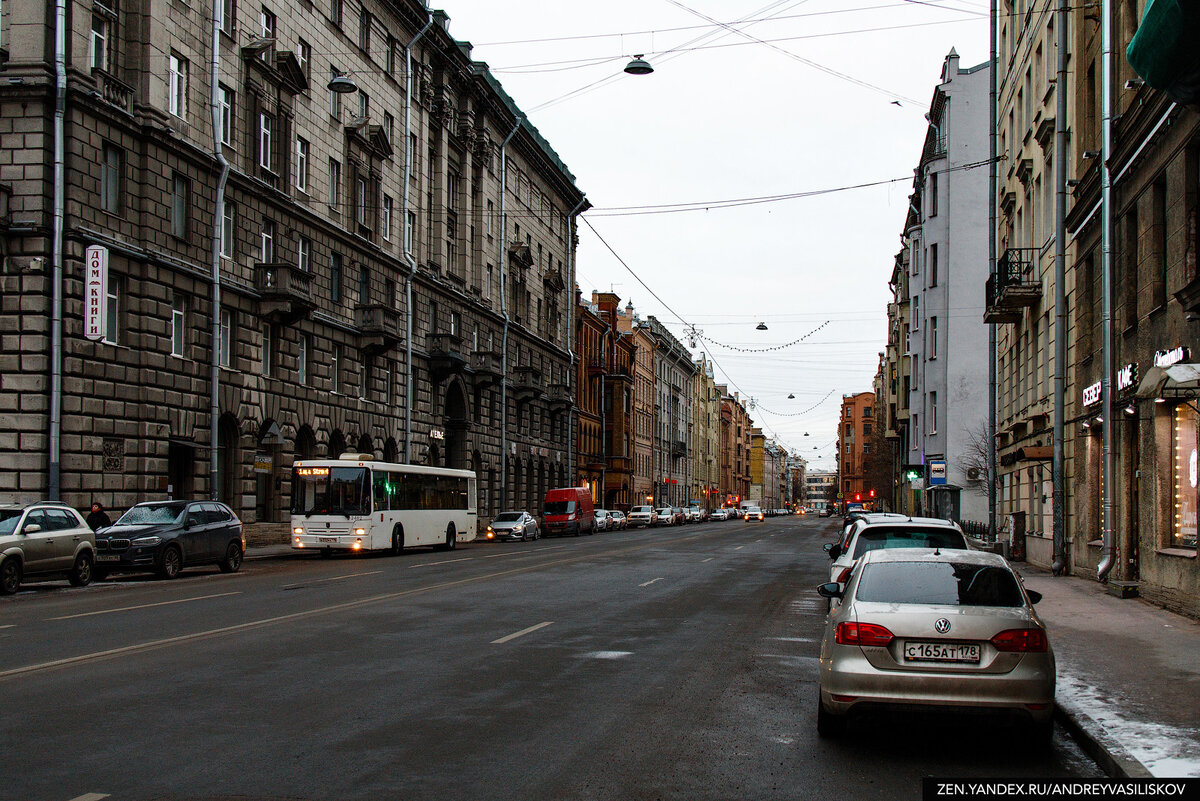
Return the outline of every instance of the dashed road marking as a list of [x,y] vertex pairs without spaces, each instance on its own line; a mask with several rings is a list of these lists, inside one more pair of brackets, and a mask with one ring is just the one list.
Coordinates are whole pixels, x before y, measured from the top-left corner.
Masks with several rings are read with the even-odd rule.
[[224,593],[214,594],[182,599],[138,605],[133,606],[88,612],[49,618],[48,621],[65,620],[141,609],[196,601],[241,594],[240,590]]
[[498,558],[517,555],[533,555],[542,553],[548,551],[561,549],[566,546],[553,546],[527,550],[514,551],[506,553],[486,555],[482,557],[483,559]]
[[343,575],[314,580],[310,582],[286,585],[281,588],[284,590],[293,589],[309,585],[309,584],[324,583],[357,577],[377,574],[383,571],[376,570]]
[[645,587],[659,581],[666,580],[662,577],[659,577],[638,585],[641,587]]
[[734,548],[735,551],[738,550],[742,549],[744,546],[745,545],[740,545]]
[[110,794],[96,793],[88,793],[69,800],[72,801],[101,801],[106,798],[110,797]]
[[613,660],[624,658],[632,655],[633,652],[621,651],[596,651],[582,654],[582,658],[587,658]]
[[710,557],[703,560],[702,559],[702,563],[706,563],[713,560],[714,558],[715,557]]
[[462,558],[438,561],[434,562],[410,565],[408,569],[413,569],[446,564],[470,560],[473,557],[462,557]]
[[490,644],[503,644],[553,624],[553,621],[546,621],[505,636],[491,642]]
[[0,629],[6,629],[15,627],[15,624],[7,624],[3,625],[0,625]]

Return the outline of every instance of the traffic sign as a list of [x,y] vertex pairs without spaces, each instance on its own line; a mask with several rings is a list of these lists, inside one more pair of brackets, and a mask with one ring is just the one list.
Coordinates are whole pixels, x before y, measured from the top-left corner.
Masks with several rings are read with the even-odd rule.
[[929,462],[930,476],[930,485],[933,486],[947,484],[947,463],[943,459]]

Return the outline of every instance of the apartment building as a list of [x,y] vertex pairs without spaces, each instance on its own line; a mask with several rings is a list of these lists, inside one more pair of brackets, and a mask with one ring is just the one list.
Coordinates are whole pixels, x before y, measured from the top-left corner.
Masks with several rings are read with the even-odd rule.
[[655,417],[656,425],[654,451],[655,459],[656,505],[688,506],[692,482],[692,444],[693,415],[691,386],[696,370],[691,354],[655,316],[651,315],[646,319],[655,342]]
[[726,385],[718,385],[717,390],[721,397],[721,484],[724,491],[723,505],[736,507],[744,499],[749,498],[751,478],[751,447],[750,436],[753,424],[745,405],[738,392],[730,392]]
[[720,505],[722,492],[720,462],[721,410],[721,397],[714,379],[713,366],[703,353],[695,363],[696,372],[692,382],[693,430],[692,452],[693,456],[693,471],[691,500],[700,502],[702,507],[709,510]]
[[656,429],[655,406],[655,341],[649,329],[649,325],[640,319],[630,302],[617,319],[618,331],[631,337],[635,352],[633,371],[633,457],[632,498],[634,504],[653,504],[655,499],[655,433]]

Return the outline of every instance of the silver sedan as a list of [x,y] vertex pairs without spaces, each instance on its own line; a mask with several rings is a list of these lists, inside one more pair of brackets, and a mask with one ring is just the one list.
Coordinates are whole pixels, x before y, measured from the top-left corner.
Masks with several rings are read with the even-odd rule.
[[823,737],[840,733],[851,716],[874,711],[910,710],[916,707],[954,711],[974,711],[1007,717],[1031,729],[1031,746],[1050,746],[1056,675],[1054,658],[1044,625],[1032,607],[1041,596],[1025,589],[1004,558],[987,552],[923,549],[874,550],[862,555],[842,591],[835,582],[817,588],[822,597],[843,599],[828,616],[820,651],[818,731]]

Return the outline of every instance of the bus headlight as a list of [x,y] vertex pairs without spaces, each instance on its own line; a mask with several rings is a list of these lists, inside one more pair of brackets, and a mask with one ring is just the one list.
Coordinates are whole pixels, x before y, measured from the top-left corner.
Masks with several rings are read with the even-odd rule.
[[304,528],[299,526],[293,528],[293,535],[304,535]]
[[[356,528],[354,531],[355,536],[362,537],[366,535],[365,528]],[[361,543],[361,540],[358,541]]]

